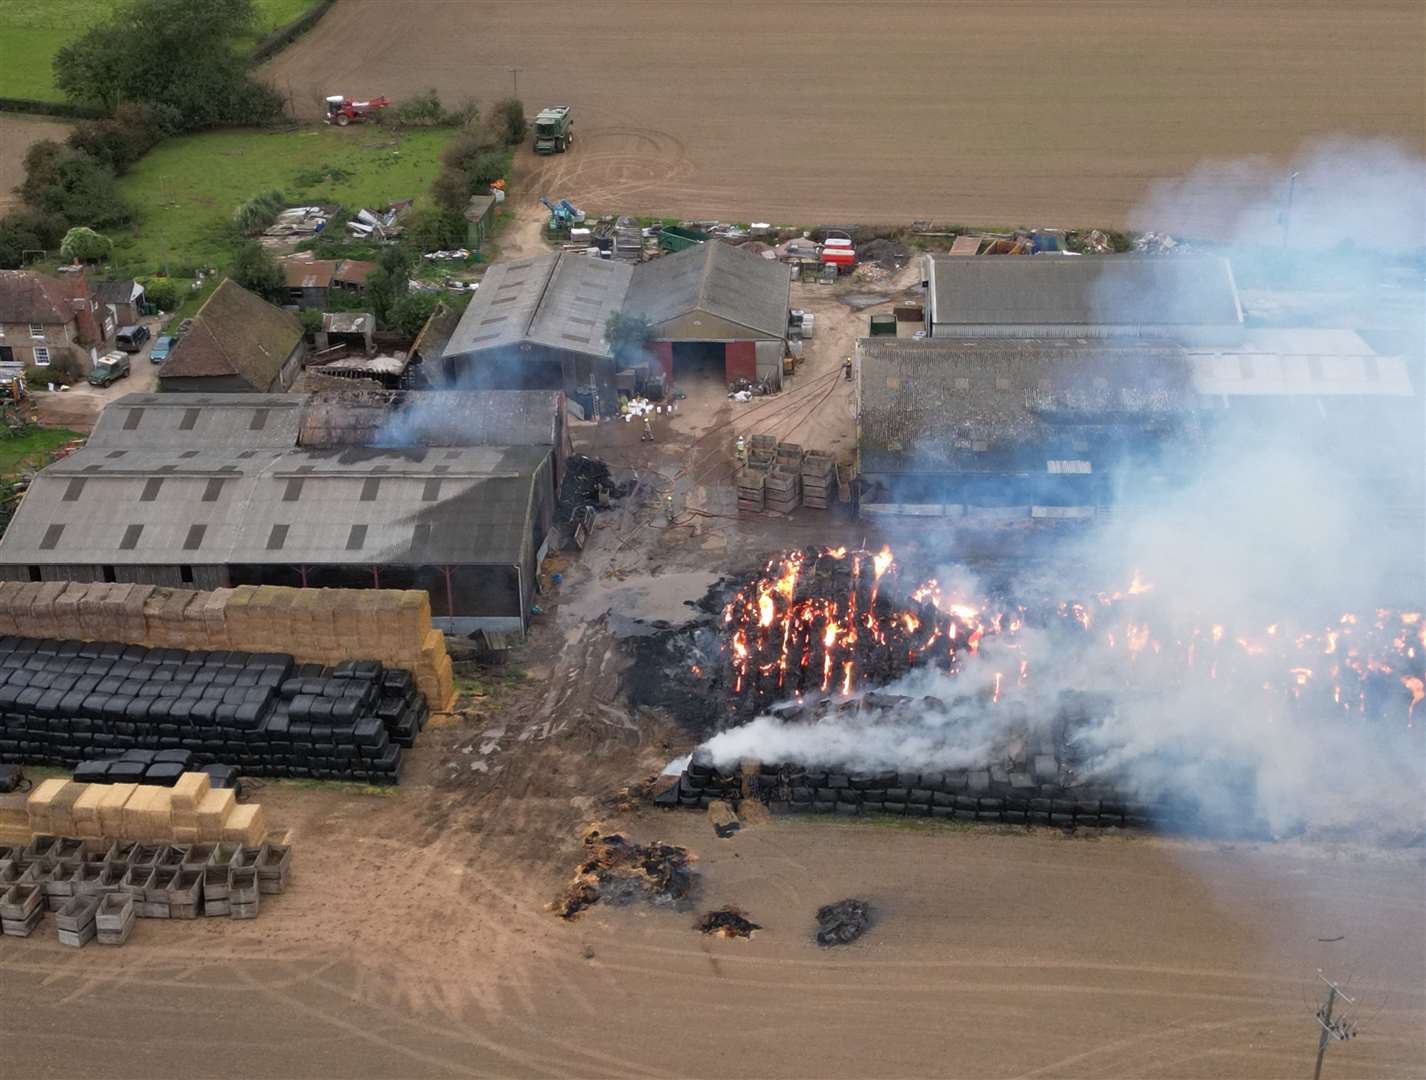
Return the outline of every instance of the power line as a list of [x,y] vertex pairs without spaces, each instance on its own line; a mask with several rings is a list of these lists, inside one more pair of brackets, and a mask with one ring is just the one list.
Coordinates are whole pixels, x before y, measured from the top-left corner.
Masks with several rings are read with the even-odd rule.
[[1356,1025],[1343,1018],[1333,1020],[1333,1009],[1338,997],[1350,1004],[1356,1004],[1355,1000],[1343,993],[1335,983],[1325,977],[1319,969],[1318,976],[1328,987],[1326,1001],[1317,1011],[1315,1015],[1320,1028],[1319,1040],[1313,1080],[1320,1080],[1324,1058],[1328,1045],[1334,1041],[1344,1041],[1357,1035]]

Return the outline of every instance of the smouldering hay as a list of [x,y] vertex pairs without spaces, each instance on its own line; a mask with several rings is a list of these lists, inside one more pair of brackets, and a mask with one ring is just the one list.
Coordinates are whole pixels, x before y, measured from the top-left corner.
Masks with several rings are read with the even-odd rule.
[[563,918],[572,919],[585,909],[601,901],[612,904],[626,904],[640,899],[655,905],[681,907],[685,904],[696,877],[688,865],[696,858],[687,849],[657,842],[640,846],[617,834],[603,834],[595,827],[584,836],[584,843],[588,851],[574,878],[550,908]]
[[816,943],[825,947],[847,944],[862,936],[872,925],[872,910],[868,901],[853,898],[849,898],[821,907],[817,914],[818,928],[816,932]]
[[762,927],[748,919],[740,908],[728,904],[722,908],[705,913],[695,924],[695,928],[705,934],[716,935],[726,938],[747,938]]

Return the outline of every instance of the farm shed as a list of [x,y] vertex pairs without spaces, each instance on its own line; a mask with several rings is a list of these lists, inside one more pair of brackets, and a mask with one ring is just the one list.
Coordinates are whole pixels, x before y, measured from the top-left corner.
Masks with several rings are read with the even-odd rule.
[[934,254],[925,256],[925,306],[930,337],[1166,337],[1186,342],[1232,342],[1242,334],[1243,316],[1230,264],[1222,257],[1181,255],[1037,256],[959,256]]
[[479,251],[482,243],[489,234],[493,226],[495,216],[496,198],[490,194],[478,194],[471,196],[463,213],[463,217],[467,224],[467,247],[474,251]]
[[696,375],[715,373],[724,380],[769,378],[780,386],[784,342],[787,336],[790,301],[790,276],[786,266],[715,240],[636,266],[623,310],[627,314],[643,316],[654,325],[651,350],[667,376],[674,382]]
[[198,310],[190,330],[182,336],[159,369],[159,387],[165,391],[211,393],[280,391],[289,388],[301,368],[306,348],[301,322],[293,314],[272,305],[226,278]]
[[105,337],[110,337],[121,327],[137,324],[142,316],[145,299],[145,288],[133,279],[95,282],[92,287],[92,295],[99,307],[99,315],[106,328]]
[[935,517],[1088,517],[1113,500],[1115,474],[1127,457],[1149,451],[1192,428],[1194,401],[1183,349],[1172,342],[1077,339],[903,339],[865,338],[857,341],[858,457],[862,514],[905,514]]
[[[552,529],[557,469],[567,450],[560,394],[377,394],[129,394],[105,408],[85,449],[40,472],[0,544],[0,580],[129,582],[210,588],[244,584],[425,588],[443,628],[521,630],[540,553]],[[380,445],[398,428],[412,439],[449,440],[446,445]]]
[[555,518],[550,453],[542,447],[469,447],[416,449],[132,450],[117,458],[101,448],[86,448],[40,472],[0,544],[0,580],[139,583],[214,588],[243,584],[425,589],[441,627],[464,633],[479,628],[521,631],[535,585],[535,568]]
[[562,390],[571,396],[580,388],[594,387],[606,401],[613,401],[614,356],[604,335],[607,316],[621,306],[633,271],[629,265],[568,253],[559,253],[492,265],[466,308],[443,353],[441,377],[447,385],[464,388]]

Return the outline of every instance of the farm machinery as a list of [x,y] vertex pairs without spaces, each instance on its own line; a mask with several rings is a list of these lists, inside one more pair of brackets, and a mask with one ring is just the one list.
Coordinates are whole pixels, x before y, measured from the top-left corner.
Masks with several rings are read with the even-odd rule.
[[370,120],[375,113],[390,106],[391,102],[389,98],[382,96],[367,100],[356,100],[340,95],[326,96],[326,110],[324,121],[328,124],[346,126],[354,122],[360,123]]
[[550,212],[549,229],[553,232],[568,228],[585,221],[585,214],[571,203],[567,198],[562,198],[557,202],[552,202],[547,196],[541,196],[539,202]]
[[536,154],[563,153],[573,139],[573,124],[570,105],[557,105],[544,108],[536,116],[534,122],[534,141],[533,148]]

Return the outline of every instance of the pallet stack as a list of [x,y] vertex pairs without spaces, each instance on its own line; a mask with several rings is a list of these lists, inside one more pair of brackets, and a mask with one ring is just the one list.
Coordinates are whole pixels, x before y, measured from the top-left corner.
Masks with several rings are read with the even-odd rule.
[[817,451],[808,451],[803,458],[801,468],[802,504],[812,508],[827,509],[836,498],[836,486],[835,461],[831,456]]

